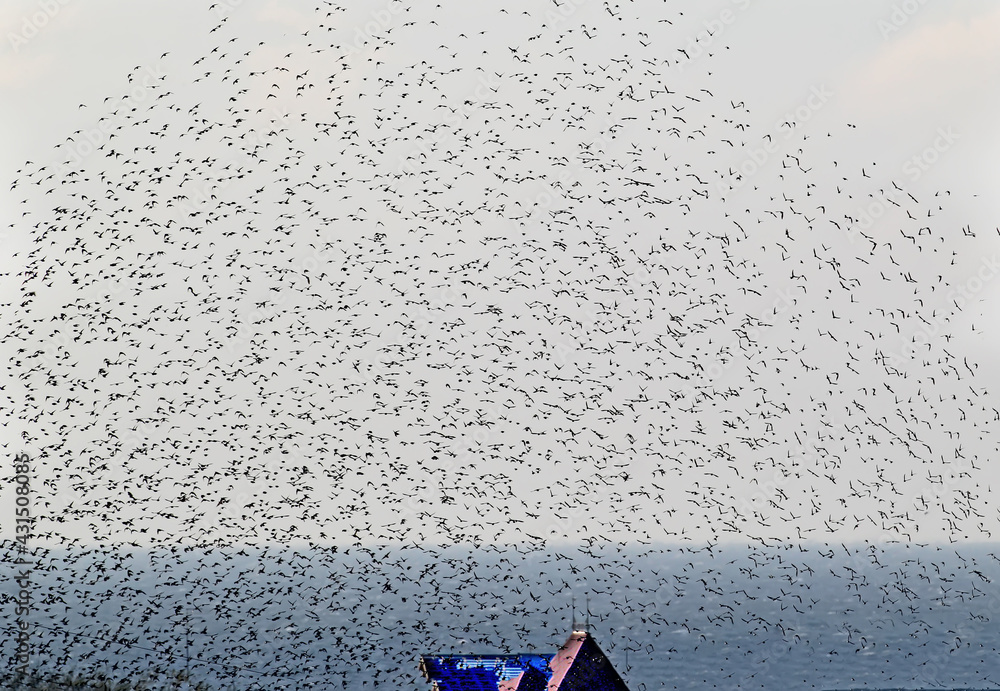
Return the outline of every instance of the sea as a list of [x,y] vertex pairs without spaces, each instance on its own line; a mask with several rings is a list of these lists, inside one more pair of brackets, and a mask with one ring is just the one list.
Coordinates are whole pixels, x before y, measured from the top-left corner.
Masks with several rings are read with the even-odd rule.
[[[43,680],[67,673],[146,681],[149,688],[277,689],[432,689],[418,669],[422,654],[555,653],[575,625],[587,627],[632,691],[659,689],[982,689],[1000,687],[1000,563],[998,546],[987,544],[723,544],[687,545],[624,544],[607,541],[590,544],[481,545],[171,545],[148,549],[135,546],[34,550],[28,566],[18,565],[16,545],[5,544],[1,569],[9,573],[0,592],[4,636],[0,649],[7,671],[17,666],[17,634],[22,621],[28,622],[31,674]],[[16,609],[25,584],[31,596],[27,614]]]

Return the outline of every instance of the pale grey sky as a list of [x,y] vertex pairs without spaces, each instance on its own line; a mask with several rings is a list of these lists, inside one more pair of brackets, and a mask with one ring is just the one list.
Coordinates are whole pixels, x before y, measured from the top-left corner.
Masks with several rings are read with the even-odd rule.
[[[585,539],[598,534],[617,540],[877,539],[987,539],[999,526],[991,463],[997,451],[997,288],[992,269],[1000,250],[995,161],[1000,149],[1000,8],[989,2],[578,2],[481,4],[370,2],[317,12],[306,3],[83,2],[6,2],[0,9],[0,104],[4,245],[5,352],[23,363],[5,379],[5,448],[38,454],[39,517],[54,536],[146,542],[178,536],[280,541]],[[114,450],[113,435],[148,452],[142,460]],[[40,275],[26,282],[14,275],[31,261]],[[41,246],[30,238],[53,225]],[[72,342],[75,328],[93,343]]]

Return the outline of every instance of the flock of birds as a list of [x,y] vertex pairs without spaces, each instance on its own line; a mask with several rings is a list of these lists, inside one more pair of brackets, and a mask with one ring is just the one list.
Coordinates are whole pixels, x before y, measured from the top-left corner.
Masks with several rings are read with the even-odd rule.
[[[236,667],[265,611],[287,628],[282,669],[321,676],[353,661],[364,674],[391,659],[379,682],[412,681],[424,642],[501,645],[468,632],[514,607],[539,624],[502,633],[537,640],[581,577],[594,590],[607,572],[645,574],[687,549],[727,542],[753,544],[783,587],[772,602],[805,618],[822,600],[807,593],[809,574],[843,548],[855,575],[880,554],[841,544],[866,539],[879,548],[989,538],[1000,514],[984,475],[1000,415],[969,347],[980,337],[966,307],[982,296],[969,285],[989,247],[949,206],[950,192],[919,196],[876,162],[851,158],[852,125],[830,133],[787,122],[778,155],[757,170],[741,164],[763,137],[742,95],[722,93],[711,53],[693,63],[683,52],[689,21],[666,5],[562,1],[547,7],[521,1],[497,9],[391,5],[380,21],[329,1],[280,25],[309,27],[250,40],[253,8],[214,5],[211,47],[194,56],[175,47],[129,74],[125,95],[82,104],[81,117],[97,117],[19,170],[11,188],[24,198],[15,229],[30,245],[4,280],[4,343],[11,353],[1,394],[20,435],[6,450],[31,454],[38,544],[54,547],[39,615],[52,629],[50,660],[64,660],[74,617],[89,611],[105,636],[179,643],[166,608],[180,598],[214,621],[203,629],[233,644],[203,663]],[[660,601],[662,625],[735,627],[738,611],[783,640],[809,639],[761,608],[754,569],[729,582],[695,562],[663,577],[673,595]],[[892,572],[880,594],[847,571],[837,576],[874,612],[923,637],[912,578],[951,583],[923,561],[919,575]],[[664,587],[607,593],[606,608],[642,617],[646,658],[666,655],[645,602]],[[243,568],[235,546],[277,545],[314,554],[322,568],[307,565]],[[713,604],[680,621],[667,607],[681,580]],[[215,562],[185,570],[140,561],[182,557],[190,549]],[[450,546],[470,546],[449,579],[432,577]],[[989,590],[978,561],[958,593],[972,600]],[[549,553],[558,571],[525,569],[525,561]],[[476,568],[495,545],[508,545],[503,562]],[[318,609],[351,614],[323,628]],[[79,144],[93,131],[105,133],[86,156]],[[843,157],[830,159],[827,139],[844,140]],[[254,674],[279,664],[259,655]]]
[[807,545],[603,546],[584,553],[571,543],[529,549],[490,545],[400,545],[294,548],[278,545],[106,547],[49,550],[40,562],[33,640],[40,675],[97,670],[113,679],[149,680],[157,689],[182,670],[217,689],[426,688],[414,666],[419,654],[548,652],[563,641],[573,621],[585,620],[632,689],[718,685],[764,689],[788,681],[821,687],[994,688],[999,600],[991,585],[1000,575],[1000,556],[981,545],[957,551],[934,545]]

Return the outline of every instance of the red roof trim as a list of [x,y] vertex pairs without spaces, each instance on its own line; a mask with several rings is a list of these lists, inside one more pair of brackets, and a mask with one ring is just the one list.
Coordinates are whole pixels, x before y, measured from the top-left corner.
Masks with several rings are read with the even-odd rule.
[[551,691],[557,691],[570,668],[572,667],[574,661],[582,646],[583,642],[587,637],[587,633],[583,632],[573,632],[550,662],[549,666],[553,673],[547,688]]

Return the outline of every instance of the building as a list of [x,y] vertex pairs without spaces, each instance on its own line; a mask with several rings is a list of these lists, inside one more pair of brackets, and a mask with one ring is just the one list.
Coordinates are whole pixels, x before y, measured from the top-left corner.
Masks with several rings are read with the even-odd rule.
[[420,657],[420,668],[426,679],[433,684],[434,691],[628,691],[627,687],[589,632],[581,629],[573,631],[561,648],[553,655],[522,654],[518,655],[426,655]]

